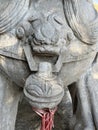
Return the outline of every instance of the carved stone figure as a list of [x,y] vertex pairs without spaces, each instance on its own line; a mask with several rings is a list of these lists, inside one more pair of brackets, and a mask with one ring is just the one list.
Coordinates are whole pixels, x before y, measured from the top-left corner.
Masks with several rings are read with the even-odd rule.
[[[25,98],[29,103],[34,110],[40,109],[44,111],[47,109],[52,112],[55,112],[57,105],[58,107],[57,114],[55,117],[56,123],[54,129],[65,130],[93,130],[98,129],[98,87],[98,57],[97,53],[98,35],[98,14],[94,8],[91,0],[27,0],[0,0],[0,130],[14,130],[19,101],[23,92]],[[18,126],[16,130],[23,130],[22,128],[18,129]],[[57,123],[59,127],[55,127]],[[25,130],[29,128],[23,128]]]

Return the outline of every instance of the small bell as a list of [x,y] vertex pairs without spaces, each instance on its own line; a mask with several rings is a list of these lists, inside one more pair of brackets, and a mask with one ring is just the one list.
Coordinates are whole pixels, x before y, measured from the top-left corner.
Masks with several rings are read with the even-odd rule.
[[52,72],[52,65],[50,63],[46,62],[43,62],[39,64],[39,68],[37,73],[33,74],[30,75],[26,81],[26,83],[24,89],[24,93],[26,97],[26,98],[33,108],[33,109],[36,113],[42,117],[42,123],[41,130],[51,130],[53,126],[54,113],[55,113],[57,105],[60,103],[63,97],[64,93],[63,85],[61,81],[62,80],[58,80],[57,76],[55,76]]

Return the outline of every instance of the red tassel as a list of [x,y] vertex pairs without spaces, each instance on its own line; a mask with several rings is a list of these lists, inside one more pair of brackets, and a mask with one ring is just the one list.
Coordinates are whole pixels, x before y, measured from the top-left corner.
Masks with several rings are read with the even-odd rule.
[[52,129],[54,126],[54,115],[57,109],[58,108],[52,109],[54,110],[47,109],[41,110],[33,108],[33,109],[38,115],[42,117],[41,130],[52,130]]

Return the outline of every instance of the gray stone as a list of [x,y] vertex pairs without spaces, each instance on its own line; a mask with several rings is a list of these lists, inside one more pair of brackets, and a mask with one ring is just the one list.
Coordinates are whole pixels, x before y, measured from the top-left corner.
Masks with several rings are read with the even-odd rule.
[[55,115],[55,125],[54,130],[93,130],[98,129],[98,102],[97,104],[98,96],[98,30],[98,15],[97,11],[93,8],[92,0],[48,0],[0,0],[0,125],[0,130],[32,130],[39,130],[41,120],[35,112],[33,112],[32,108],[43,109],[52,109],[58,106],[58,109]]

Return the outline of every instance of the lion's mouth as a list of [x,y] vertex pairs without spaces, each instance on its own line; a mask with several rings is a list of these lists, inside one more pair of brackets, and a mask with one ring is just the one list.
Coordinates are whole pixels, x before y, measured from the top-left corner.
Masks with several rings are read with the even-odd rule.
[[34,37],[32,43],[31,43],[33,50],[33,52],[37,54],[41,54],[42,56],[42,54],[47,55],[51,55],[49,56],[54,55],[59,55],[62,47],[62,44],[60,43],[55,43],[49,40],[43,41],[39,40]]

